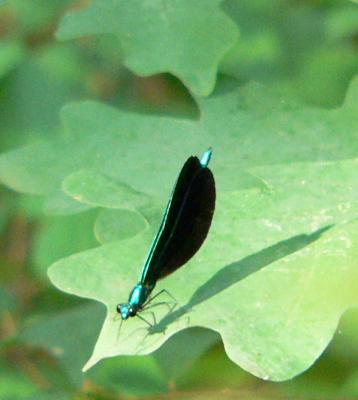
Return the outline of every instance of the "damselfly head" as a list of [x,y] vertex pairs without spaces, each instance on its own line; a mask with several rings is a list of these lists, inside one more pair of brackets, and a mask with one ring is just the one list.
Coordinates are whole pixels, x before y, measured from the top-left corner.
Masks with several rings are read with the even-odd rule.
[[117,311],[120,315],[122,319],[122,320],[126,320],[130,317],[132,317],[136,315],[136,310],[134,310],[134,308],[129,306],[128,304],[118,304],[116,308]]

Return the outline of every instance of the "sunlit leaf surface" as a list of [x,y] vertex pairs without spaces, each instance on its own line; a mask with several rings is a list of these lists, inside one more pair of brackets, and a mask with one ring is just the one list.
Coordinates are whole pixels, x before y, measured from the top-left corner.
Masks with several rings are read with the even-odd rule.
[[341,314],[348,307],[357,303],[357,297],[353,282],[356,274],[355,261],[357,250],[355,243],[357,223],[341,224],[355,217],[357,212],[357,189],[354,185],[357,160],[346,161],[291,164],[255,169],[255,174],[266,182],[268,189],[253,189],[225,193],[218,196],[216,212],[212,229],[206,244],[196,257],[180,270],[160,283],[157,288],[167,288],[178,301],[177,309],[167,315],[167,308],[155,310],[157,324],[149,330],[139,319],[133,319],[124,323],[118,339],[119,322],[114,309],[118,302],[126,301],[129,291],[137,279],[150,242],[148,235],[138,235],[131,239],[113,243],[61,260],[49,269],[50,278],[61,290],[102,301],[107,307],[108,315],[87,368],[103,358],[119,354],[145,354],[152,351],[178,330],[191,326],[203,326],[218,331],[223,338],[228,355],[241,366],[256,375],[267,379],[280,380],[292,377],[308,367],[319,355],[332,337]]

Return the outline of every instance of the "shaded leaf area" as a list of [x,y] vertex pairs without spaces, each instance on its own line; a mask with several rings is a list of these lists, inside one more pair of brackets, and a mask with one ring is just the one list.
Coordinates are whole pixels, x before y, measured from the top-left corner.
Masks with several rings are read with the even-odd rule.
[[[163,374],[166,378],[168,382],[179,379],[205,352],[220,340],[219,335],[209,330],[198,328],[192,328],[183,331],[171,337],[167,345],[163,346],[153,353],[154,358],[160,366]],[[171,351],[176,348],[175,352]]]
[[118,42],[118,47],[125,65],[135,73],[142,76],[146,76],[168,71],[177,77],[196,95],[208,95],[214,87],[219,62],[223,56],[234,43],[238,36],[238,30],[235,24],[220,8],[221,0],[199,0],[194,2],[189,0],[180,0],[170,1],[154,0],[150,2],[144,2],[137,0],[129,2],[121,0],[98,0],[92,2],[85,10],[69,13],[62,21],[56,36],[61,39],[70,39],[87,35],[100,34],[114,34]]
[[49,315],[36,318],[26,325],[17,338],[20,342],[24,342],[33,346],[46,348],[52,355],[58,359],[60,363],[65,369],[72,383],[77,387],[83,378],[81,371],[81,366],[91,352],[91,344],[98,334],[100,327],[101,321],[103,321],[104,311],[103,306],[96,304],[84,304],[71,309],[56,312],[54,315]]
[[[357,151],[356,131],[358,124],[356,101],[358,87],[356,79],[352,84],[344,106],[335,110],[327,110],[308,108],[291,102],[264,86],[253,84],[234,90],[223,84],[214,97],[200,100],[201,116],[199,121],[178,120],[170,117],[143,115],[114,109],[96,102],[87,102],[69,105],[63,109],[62,119],[66,129],[66,135],[6,153],[0,157],[0,180],[17,191],[42,194],[60,202],[66,213],[70,212],[72,202],[61,200],[61,186],[66,178],[71,181],[71,192],[76,198],[94,206],[125,205],[125,199],[132,199],[133,190],[155,198],[167,199],[178,171],[187,157],[192,154],[200,154],[211,144],[215,150],[212,163],[219,190],[234,190],[265,186],[265,182],[242,170],[253,166],[285,162],[331,160],[356,157]],[[88,188],[76,179],[83,169],[97,171],[91,177],[93,188],[89,198]],[[116,204],[108,203],[110,194],[102,192],[109,186],[118,188],[116,194],[128,187],[128,193]]]
[[356,373],[351,371],[356,371],[356,364],[357,348],[355,344],[355,340],[357,333],[358,310],[355,308],[345,312],[340,321],[338,328],[330,346],[327,348],[322,356],[316,363],[314,367],[295,379],[281,384],[280,391],[283,397],[294,398],[304,397],[313,398],[317,397],[318,392],[322,398],[343,398],[352,399],[357,396],[357,388],[352,385],[352,381]]
[[[2,357],[0,365],[0,394],[3,399],[27,399],[52,399],[65,400],[73,398],[68,389],[68,380],[64,378],[64,374],[60,371],[43,351],[32,349],[28,346],[19,346],[18,342],[14,341],[6,346],[1,343],[1,353]],[[14,361],[7,361],[10,356]],[[50,385],[50,381],[54,382],[54,385]],[[30,361],[28,357],[31,357]]]
[[94,67],[88,68],[85,64],[84,57],[68,44],[60,44],[52,41],[56,20],[61,16],[72,0],[56,0],[49,2],[41,0],[31,0],[24,2],[20,0],[8,0],[1,9],[0,56],[0,77],[1,81],[0,100],[0,118],[1,122],[0,131],[1,140],[0,145],[0,150],[4,151],[17,146],[32,143],[42,138],[52,137],[58,133],[59,125],[58,111],[65,103],[81,98],[86,88],[84,76],[88,76],[89,72]]
[[95,382],[108,386],[115,390],[121,389],[129,395],[137,395],[167,393],[173,382],[179,382],[183,375],[192,368],[195,368],[195,362],[210,348],[218,341],[218,336],[209,330],[197,328],[193,328],[179,333],[171,338],[159,349],[151,355],[143,356],[124,356],[110,359],[105,361],[88,372],[88,376],[94,379]]
[[356,34],[357,29],[357,25],[355,22],[358,15],[358,7],[354,6],[347,3],[345,7],[341,9],[332,9],[328,11],[327,16],[327,36],[335,40],[337,40],[351,37]]
[[[119,322],[115,312],[116,303],[125,301],[132,286],[136,282],[151,239],[148,232],[61,260],[50,268],[49,273],[51,281],[62,290],[84,297],[93,298],[106,304],[108,313],[93,355],[85,367],[88,368],[103,358],[121,354],[146,354],[156,349],[169,337],[181,329],[192,326],[204,326],[221,333],[228,356],[245,369],[258,376],[273,380],[287,379],[307,369],[326,347],[334,332],[341,314],[348,307],[358,303],[354,285],[356,248],[354,244],[357,226],[354,222],[332,228],[334,224],[349,221],[357,216],[357,190],[354,185],[357,160],[293,164],[251,169],[250,173],[266,183],[266,187],[219,194],[212,230],[204,247],[187,265],[159,284],[157,289],[166,288],[178,301],[177,308],[169,314],[165,306],[154,310],[157,323],[149,329],[137,318],[124,323],[118,339]],[[143,313],[148,318],[152,318],[151,313]]]
[[[87,377],[92,379],[96,383],[113,390],[118,390],[129,395],[141,395],[167,392],[170,380],[179,378],[205,351],[218,341],[218,336],[207,330],[201,329],[191,329],[171,338],[168,343],[151,356],[143,357],[123,357],[109,360],[93,369]],[[104,308],[98,304],[85,304],[58,312],[53,315],[41,315],[29,322],[17,338],[18,341],[32,346],[44,348],[54,357],[58,360],[60,365],[68,375],[73,388],[79,388],[86,377],[81,371],[81,367],[90,353],[93,342],[98,332],[104,316]],[[173,348],[180,349],[180,352],[172,353]],[[68,334],[68,327],[71,327],[71,335]],[[189,340],[193,346],[186,346]],[[169,358],[174,361],[168,365]]]
[[17,64],[22,59],[24,55],[24,51],[21,45],[18,41],[12,40],[7,41],[2,41],[0,44],[0,79],[7,75]]
[[[6,73],[0,94],[1,107],[0,112],[1,125],[0,130],[1,138],[1,151],[21,145],[56,136],[59,130],[60,122],[58,116],[58,111],[65,103],[78,99],[83,91],[83,84],[80,80],[80,75],[78,71],[81,67],[81,63],[73,49],[58,45],[51,47],[45,47],[31,53],[17,37],[0,43],[0,73]],[[62,63],[58,63],[58,59],[62,59]]]
[[92,248],[98,245],[93,232],[93,226],[97,216],[96,209],[91,211],[64,217],[49,217],[41,219],[41,225],[35,233],[32,245],[32,261],[34,265],[33,269],[38,278],[46,279],[46,272],[49,265],[59,259],[70,255],[74,253]]
[[126,356],[108,359],[102,364],[87,373],[86,376],[90,377],[96,383],[111,389],[114,393],[123,394],[130,396],[140,396],[165,394],[168,390],[168,384],[160,367],[152,355],[146,356]]
[[356,56],[356,43],[358,7],[348,1],[338,2],[326,2],[324,7],[320,4],[311,1],[296,3],[294,10],[289,2],[282,3],[272,0],[263,2],[256,0],[246,0],[240,1],[228,0],[223,3],[223,9],[240,27],[240,37],[225,56],[220,65],[220,72],[244,81],[256,80],[277,86],[283,86],[289,93],[297,95],[309,103],[329,107],[334,107],[342,103],[350,81],[358,71],[358,60]]

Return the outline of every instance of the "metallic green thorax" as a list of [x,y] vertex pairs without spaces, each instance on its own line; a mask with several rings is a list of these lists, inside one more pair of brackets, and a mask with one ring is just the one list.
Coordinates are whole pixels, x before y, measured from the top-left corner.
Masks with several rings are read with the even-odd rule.
[[123,320],[127,319],[131,316],[135,316],[137,312],[142,309],[150,294],[154,287],[154,286],[150,288],[145,286],[138,282],[134,287],[130,293],[129,298],[127,304],[120,304],[117,308]]

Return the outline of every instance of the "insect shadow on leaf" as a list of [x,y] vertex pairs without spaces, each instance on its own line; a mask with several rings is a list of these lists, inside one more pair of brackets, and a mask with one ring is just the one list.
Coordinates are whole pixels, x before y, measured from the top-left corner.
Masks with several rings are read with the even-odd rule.
[[247,257],[226,266],[217,272],[206,282],[195,291],[188,303],[163,317],[158,323],[148,328],[148,334],[164,333],[169,325],[183,316],[189,313],[192,308],[214,296],[233,285],[274,262],[304,248],[320,238],[323,233],[332,228],[333,225],[328,225],[310,234],[300,234],[279,242]]

